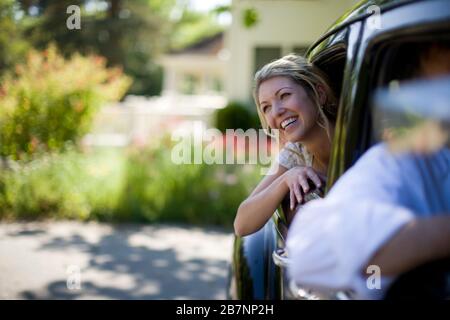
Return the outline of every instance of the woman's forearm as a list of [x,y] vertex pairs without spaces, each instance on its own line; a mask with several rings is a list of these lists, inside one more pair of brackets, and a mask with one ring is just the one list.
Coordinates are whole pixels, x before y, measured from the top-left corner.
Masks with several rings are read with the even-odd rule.
[[286,194],[289,190],[284,180],[284,173],[264,189],[255,194],[250,195],[246,200],[242,202],[238,209],[234,224],[235,233],[239,236],[244,236],[252,233],[260,229],[268,220],[279,205]]
[[415,268],[425,263],[448,256],[450,256],[450,216],[444,215],[427,218],[416,219],[406,225],[378,250],[367,265],[376,265],[380,267],[381,275],[391,276],[395,276]]

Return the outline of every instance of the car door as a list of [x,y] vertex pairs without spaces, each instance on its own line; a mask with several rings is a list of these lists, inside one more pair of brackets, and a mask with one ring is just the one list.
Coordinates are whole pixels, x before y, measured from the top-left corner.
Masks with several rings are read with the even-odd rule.
[[[338,117],[337,128],[330,165],[328,187],[332,185],[368,148],[382,139],[374,126],[374,115],[371,106],[371,98],[377,88],[398,86],[402,82],[418,76],[414,71],[417,66],[417,57],[420,51],[431,45],[450,47],[450,6],[448,1],[438,0],[413,2],[382,11],[380,16],[382,28],[377,29],[371,28],[365,20],[361,30],[359,47],[354,57],[354,62],[346,71],[343,87],[343,97],[341,97],[341,107]],[[385,297],[389,299],[408,298],[449,298],[448,276],[450,269],[449,259],[443,259],[423,266],[400,277]]]
[[[423,40],[429,35],[443,38],[448,33],[450,21],[450,6],[448,0],[432,0],[400,3],[381,9],[379,18],[381,24],[380,28],[374,28],[369,17],[361,21],[361,28],[350,33],[349,37],[359,38],[359,41],[349,41],[349,44],[354,43],[354,50],[348,50],[347,61],[344,73],[343,87],[329,167],[327,188],[331,187],[334,183],[369,147],[375,143],[372,127],[372,114],[370,108],[370,100],[375,89],[389,83],[389,73],[393,68],[393,64],[387,64],[389,55],[385,50],[400,43],[414,39]],[[397,66],[402,69],[403,62],[398,59]],[[410,67],[404,65],[405,70]],[[358,26],[354,23],[353,28]]]
[[[348,168],[354,164],[365,151],[379,140],[373,127],[373,114],[370,105],[371,98],[376,89],[382,86],[386,86],[408,77],[408,72],[411,66],[404,63],[407,57],[415,51],[414,45],[406,48],[407,43],[424,43],[428,41],[446,41],[450,28],[450,7],[448,1],[437,0],[433,1],[425,1],[407,2],[384,8],[380,10],[381,28],[373,28],[367,17],[349,25],[347,33],[347,52],[336,126],[328,172],[327,190],[331,188],[335,182]],[[326,44],[320,44],[310,51],[310,58],[320,64],[327,61],[326,56]],[[441,270],[446,270],[444,266]]]

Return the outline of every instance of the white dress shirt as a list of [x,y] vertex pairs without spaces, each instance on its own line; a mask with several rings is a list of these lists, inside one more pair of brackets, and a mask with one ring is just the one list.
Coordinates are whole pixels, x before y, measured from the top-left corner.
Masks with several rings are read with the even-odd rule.
[[366,284],[372,273],[366,274],[364,268],[374,253],[402,227],[416,216],[427,216],[443,213],[450,213],[450,151],[445,149],[426,157],[420,157],[409,154],[399,155],[392,155],[384,144],[378,144],[367,151],[352,168],[347,171],[336,183],[325,198],[309,202],[299,209],[289,229],[287,240],[287,251],[292,263],[288,268],[288,276],[298,284],[313,289],[355,290],[357,298],[368,299],[382,298],[394,279],[383,276],[381,270],[381,288],[371,288]]

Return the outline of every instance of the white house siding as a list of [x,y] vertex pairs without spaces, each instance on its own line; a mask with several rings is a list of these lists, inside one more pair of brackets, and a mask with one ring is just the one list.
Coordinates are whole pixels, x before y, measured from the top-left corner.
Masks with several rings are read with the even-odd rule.
[[225,62],[215,55],[194,55],[185,54],[181,55],[166,55],[161,61],[165,70],[163,96],[168,95],[176,95],[185,93],[182,89],[183,81],[185,76],[194,76],[198,78],[199,82],[197,87],[192,94],[202,95],[219,94],[223,93],[214,88],[214,81],[215,79],[223,81],[225,70],[227,66]]
[[[232,0],[232,14],[233,18],[231,26],[226,37],[226,46],[230,52],[229,65],[226,76],[226,91],[229,99],[246,102],[251,100],[252,79],[254,72],[254,52],[256,47],[281,47],[281,55],[293,52],[295,47],[306,47],[311,44],[323,34],[333,22],[359,1],[353,0],[293,0],[289,1],[279,0]],[[255,8],[259,15],[260,21],[251,28],[245,28],[242,22],[243,11],[248,8]]]

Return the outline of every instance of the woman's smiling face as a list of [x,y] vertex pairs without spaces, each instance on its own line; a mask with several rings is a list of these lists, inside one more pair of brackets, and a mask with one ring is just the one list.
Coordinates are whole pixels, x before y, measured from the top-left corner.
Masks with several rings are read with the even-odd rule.
[[319,114],[317,108],[312,101],[303,87],[287,77],[281,76],[276,76],[263,81],[260,86],[258,92],[259,107],[267,123],[271,129],[278,129],[281,137],[291,142],[302,142],[308,135],[312,129],[316,127]]

